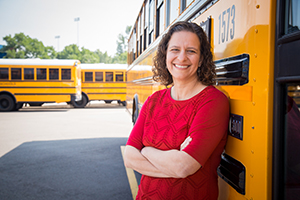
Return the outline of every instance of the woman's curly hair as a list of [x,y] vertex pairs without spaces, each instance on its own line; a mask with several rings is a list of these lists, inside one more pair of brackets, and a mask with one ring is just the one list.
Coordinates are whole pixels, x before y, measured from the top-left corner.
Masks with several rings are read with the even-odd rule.
[[181,21],[172,25],[169,30],[162,38],[158,46],[157,53],[153,59],[154,63],[154,66],[152,70],[154,74],[153,75],[153,80],[160,82],[164,85],[167,86],[173,83],[173,78],[166,66],[166,58],[168,46],[173,33],[182,31],[186,31],[194,33],[198,36],[200,43],[200,53],[202,60],[201,65],[197,71],[198,80],[205,85],[213,85],[215,82],[215,66],[213,60],[213,56],[211,51],[211,47],[208,41],[207,37],[205,33],[201,27],[195,23],[185,22],[186,21]]

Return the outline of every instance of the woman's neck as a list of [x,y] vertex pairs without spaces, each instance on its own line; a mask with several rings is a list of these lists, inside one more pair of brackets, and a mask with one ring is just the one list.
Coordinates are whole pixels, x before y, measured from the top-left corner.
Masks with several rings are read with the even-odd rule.
[[206,86],[207,85],[204,85],[200,82],[197,80],[198,81],[193,81],[185,83],[174,83],[174,85],[171,89],[171,97],[175,100],[186,100],[191,98],[201,92]]

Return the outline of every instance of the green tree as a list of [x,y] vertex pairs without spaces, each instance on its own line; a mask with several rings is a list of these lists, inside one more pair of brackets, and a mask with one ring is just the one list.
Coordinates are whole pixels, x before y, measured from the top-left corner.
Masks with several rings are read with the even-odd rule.
[[59,52],[57,56],[58,59],[76,59],[81,60],[82,56],[81,58],[81,53],[77,45],[76,44],[72,44],[67,46],[62,50],[64,51]]
[[127,26],[125,31],[125,35],[121,34],[118,35],[117,46],[117,54],[119,54],[119,55],[125,52],[126,50],[127,52],[128,40],[130,32],[132,26]]
[[99,63],[105,63],[107,64],[112,63],[113,59],[112,57],[107,54],[107,52],[104,53],[102,52],[98,49],[94,52],[98,55],[99,59]]
[[112,63],[126,64],[127,62],[127,51],[126,51],[121,54],[119,54],[115,55],[115,56],[112,61]]
[[113,63],[121,63],[119,64],[127,63],[127,54],[128,40],[131,28],[131,26],[127,26],[125,31],[125,35],[121,34],[118,35],[117,44],[117,52],[113,59]]
[[97,53],[91,51],[82,47],[81,54],[81,63],[99,63],[100,59]]
[[117,46],[117,54],[119,55],[123,53],[125,51],[126,51],[125,47],[126,41],[125,36],[121,34],[118,35]]
[[27,36],[23,33],[19,33],[14,35],[14,38],[10,35],[3,37],[3,40],[8,44],[4,47],[4,51],[8,54],[4,57],[7,58],[54,58],[56,57],[56,53],[53,47],[45,47],[42,42],[35,39],[30,38],[27,34]]

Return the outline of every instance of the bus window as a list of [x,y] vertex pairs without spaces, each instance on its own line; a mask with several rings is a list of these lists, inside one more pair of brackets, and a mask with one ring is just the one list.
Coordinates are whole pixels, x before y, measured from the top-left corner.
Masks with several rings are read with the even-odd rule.
[[103,82],[103,72],[95,72],[95,81],[99,82]]
[[46,68],[37,68],[37,80],[46,80]]
[[140,17],[139,17],[136,23],[137,30],[136,31],[136,37],[137,41],[136,45],[137,51],[137,56],[141,55],[140,54],[140,26],[139,28],[140,24]]
[[34,68],[24,68],[24,79],[32,79],[33,81],[34,77]]
[[137,56],[136,43],[137,42],[136,39],[136,27],[134,27],[133,32],[133,36],[132,34],[133,40],[133,44],[132,42],[133,48],[133,59],[134,61]]
[[297,198],[295,194],[299,195],[300,183],[300,154],[295,152],[300,152],[300,110],[299,112],[300,106],[299,102],[300,96],[300,85],[294,84],[289,84],[286,91],[288,92],[286,102],[285,129],[285,140],[286,138],[285,145],[285,170],[285,199],[295,199]]
[[105,75],[106,80],[104,81],[109,82],[113,82],[113,72],[107,72],[105,73],[106,77]]
[[142,6],[142,9],[140,17],[139,32],[140,30],[140,55],[143,51],[143,38],[144,36],[143,37],[144,30],[143,32],[144,24],[144,10]]
[[49,80],[58,80],[59,78],[59,69],[49,69]]
[[149,4],[149,35],[148,42],[149,46],[153,41],[154,35],[154,14],[155,8],[154,10],[155,3],[154,5],[154,0],[148,0],[150,1]]
[[17,79],[21,80],[21,68],[11,68],[11,79]]
[[145,12],[145,16],[144,31],[144,49],[143,49],[144,51],[147,47],[148,46],[147,43],[148,27],[149,21],[149,3],[147,0],[145,3],[145,10],[144,8]]
[[180,13],[181,13],[190,5],[193,0],[181,0],[181,2]]
[[121,72],[116,72],[115,78],[116,82],[123,82],[123,73]]
[[61,69],[62,76],[61,74],[62,77],[60,78],[63,80],[71,80],[71,69]]
[[0,71],[0,79],[3,80],[8,80],[8,68],[1,68]]
[[158,37],[164,30],[164,4],[162,0],[160,0],[159,4],[158,2],[157,11],[157,25],[158,23],[157,27],[158,29],[156,31],[156,37]]
[[168,26],[178,17],[179,11],[178,13],[179,4],[179,0],[168,0],[167,3],[167,26]]
[[286,8],[288,9],[286,17],[286,21],[285,34],[288,34],[299,31],[300,25],[300,13],[298,12],[300,8],[300,2],[297,0],[287,0],[286,3]]
[[85,82],[90,81],[92,82],[93,80],[93,72],[85,72]]

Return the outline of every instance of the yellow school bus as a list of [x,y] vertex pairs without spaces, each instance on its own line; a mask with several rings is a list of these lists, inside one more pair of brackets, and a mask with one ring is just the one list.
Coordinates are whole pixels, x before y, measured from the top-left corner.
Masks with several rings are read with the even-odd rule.
[[148,96],[161,87],[152,80],[152,60],[161,37],[167,31],[169,26],[178,21],[188,21],[197,23],[203,28],[209,39],[214,57],[217,75],[216,80],[218,89],[224,92],[229,97],[231,112],[228,140],[218,171],[219,179],[219,199],[232,200],[261,200],[300,199],[300,114],[299,110],[300,104],[300,2],[296,0],[258,0],[254,1],[244,0],[144,0],[132,29],[128,43],[128,65],[127,106],[132,115],[133,123],[137,119],[140,108]]
[[75,108],[84,108],[89,101],[99,100],[103,100],[107,103],[111,103],[114,100],[126,107],[126,70],[127,64],[106,64],[100,63],[98,64],[81,64],[81,70],[82,82],[81,86],[82,90],[82,100],[71,102]]
[[61,60],[39,59],[0,59],[0,111],[11,111],[20,109],[24,103],[28,103],[33,106],[43,105],[43,103],[58,102],[73,102],[81,99],[81,91],[80,68],[80,61],[76,60]]

